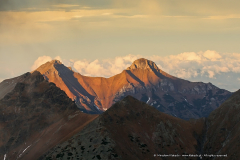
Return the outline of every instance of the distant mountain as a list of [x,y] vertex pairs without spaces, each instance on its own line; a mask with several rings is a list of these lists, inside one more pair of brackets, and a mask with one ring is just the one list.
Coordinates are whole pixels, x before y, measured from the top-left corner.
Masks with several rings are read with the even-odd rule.
[[53,83],[47,82],[39,72],[34,72],[32,73],[27,73],[15,79],[17,81],[8,80],[3,82],[11,85],[10,89],[14,85],[13,89],[3,97],[0,101],[0,159],[8,160],[15,159],[35,159],[53,147],[57,144],[66,140],[81,130],[84,126],[97,117],[97,115],[88,115],[81,112],[79,110],[73,101],[60,89]]
[[[41,160],[50,159],[83,159],[81,160],[96,159],[112,160],[119,159],[129,160],[136,159],[190,159],[195,160],[199,159],[210,160],[214,159],[229,160],[240,160],[240,91],[235,93],[225,102],[221,106],[211,113],[209,117],[196,120],[187,121],[159,112],[154,108],[130,96],[128,96],[122,100],[114,104],[112,107],[90,123],[82,130],[66,141],[56,146],[40,158]],[[161,157],[162,155],[179,155],[179,157]],[[191,155],[191,157],[185,157],[182,155]]]
[[126,96],[130,95],[157,108],[158,110],[177,117],[184,119],[207,117],[211,111],[215,109],[228,98],[231,94],[230,92],[219,88],[210,83],[192,82],[172,76],[158,68],[154,62],[142,58],[133,62],[132,65],[118,74],[109,78],[84,76],[63,65],[60,61],[55,60],[46,63],[35,70],[39,71],[49,82],[54,82],[56,86],[64,90],[69,97],[76,102],[77,106],[83,111],[87,113],[101,113],[109,109],[112,105]]

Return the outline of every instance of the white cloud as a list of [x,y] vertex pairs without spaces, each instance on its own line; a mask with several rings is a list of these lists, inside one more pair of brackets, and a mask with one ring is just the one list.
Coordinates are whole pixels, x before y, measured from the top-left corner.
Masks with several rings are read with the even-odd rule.
[[200,54],[193,52],[183,52],[185,53],[181,53],[177,55],[172,55],[168,57],[171,59],[177,59],[183,61],[198,61],[202,60],[202,56]]
[[79,72],[80,74],[88,76],[96,76],[109,77],[119,73],[125,69],[129,66],[130,66],[132,62],[138,58],[140,58],[140,56],[130,55],[126,55],[128,56],[121,57],[117,57],[113,59],[109,59],[99,60],[97,59],[93,61],[81,60],[80,60],[73,62],[73,66],[75,70]]
[[60,56],[57,56],[53,59],[58,60],[61,62],[62,62],[62,60]]
[[209,78],[214,78],[215,73],[212,71],[207,71],[209,75]]
[[194,77],[198,76],[198,75],[197,71],[193,70],[180,69],[176,72],[174,73],[176,74],[171,74],[179,78],[188,79],[192,77]]
[[[154,61],[158,66],[162,70],[180,78],[190,79],[199,76],[204,77],[215,78],[215,76],[224,73],[234,72],[235,73],[240,73],[240,53],[219,53],[215,51],[208,50],[204,52],[186,52],[175,55],[166,56],[164,57],[156,55],[143,57],[148,59]],[[53,58],[59,60],[67,66],[71,66],[82,75],[91,76],[96,76],[109,77],[119,73],[131,65],[132,62],[137,59],[143,56],[137,55],[130,55],[125,56],[112,58],[113,59],[97,59],[93,61],[85,60],[71,60],[73,59],[66,60],[62,60],[60,56]],[[42,64],[53,59],[49,56],[41,56],[36,60],[31,68],[33,70],[40,66]]]
[[82,74],[84,71],[84,70],[88,64],[88,62],[84,60],[85,61],[79,61],[81,60],[77,61],[76,61],[73,66],[78,72]]
[[69,60],[63,59],[59,56],[57,56],[53,58],[49,56],[43,55],[45,56],[41,56],[37,58],[37,61],[36,59],[34,63],[31,67],[31,69],[32,71],[36,69],[43,64],[54,59],[54,60],[58,60],[62,63],[68,67],[71,66],[72,68],[73,64],[73,60]]
[[240,73],[240,54],[238,53],[219,53],[215,51],[207,50],[208,51],[195,53],[196,52],[187,52],[181,53],[177,55],[172,55],[164,57],[158,56],[151,56],[147,58],[153,60],[156,64],[162,67],[162,69],[172,75],[187,79],[192,78],[199,76],[205,76],[211,78],[215,78],[216,75],[219,75],[223,73],[229,73],[231,72]]
[[[240,53],[220,53],[213,51],[208,50],[204,52],[186,52],[175,55],[166,56],[164,57],[156,55],[143,57],[139,55],[129,55],[107,59],[96,59],[92,61],[86,60],[78,60],[68,59],[70,60],[62,59],[58,56],[54,58],[60,60],[64,65],[72,67],[76,71],[83,75],[87,76],[102,77],[110,77],[120,73],[125,69],[131,65],[133,61],[139,58],[145,58],[154,61],[160,69],[172,75],[180,78],[189,80],[211,82],[215,82],[223,87],[227,87],[232,90],[239,88],[237,82],[239,81],[238,76],[240,72]],[[42,56],[37,59],[32,67],[32,70],[35,69],[42,64],[48,61],[52,60],[52,58],[48,56]],[[234,81],[235,78],[236,84]]]
[[223,57],[218,53],[215,51],[208,50],[202,54],[204,55],[203,56],[209,59],[210,60],[215,61]]
[[[215,51],[208,50],[204,52],[186,52],[175,55],[166,56],[164,57],[156,55],[142,57],[154,61],[160,69],[172,75],[185,79],[189,79],[199,77],[205,77],[210,78],[214,80],[216,75],[220,75],[223,73],[228,73],[232,72],[236,73],[240,73],[240,57],[240,53],[231,53],[233,54],[225,53],[219,53]],[[101,60],[97,59],[93,61],[83,60],[72,61],[72,65],[76,71],[84,75],[91,76],[96,76],[109,77],[119,73],[123,70],[130,66],[133,61],[143,56],[137,55],[128,55],[121,57],[116,57],[113,59],[105,59]]]
[[40,56],[42,57],[38,57],[38,58],[34,63],[31,68],[32,71],[36,69],[41,65],[47,62],[52,60],[53,59],[49,56]]

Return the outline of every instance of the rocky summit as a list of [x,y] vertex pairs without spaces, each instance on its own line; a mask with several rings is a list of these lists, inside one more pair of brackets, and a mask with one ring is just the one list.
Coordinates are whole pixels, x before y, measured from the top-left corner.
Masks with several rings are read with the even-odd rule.
[[126,68],[129,70],[136,69],[147,69],[156,70],[158,69],[157,65],[153,62],[143,58],[142,58],[135,60],[130,67]]
[[64,90],[68,97],[72,99],[83,112],[90,113],[101,113],[107,110],[115,103],[128,95],[130,95],[154,107],[158,110],[173,116],[185,119],[207,117],[211,111],[215,109],[229,97],[232,94],[226,90],[217,87],[210,83],[192,82],[172,76],[158,68],[155,62],[142,58],[133,62],[132,65],[118,74],[109,78],[84,76],[79,73],[74,72],[71,68],[64,66],[60,61],[54,60],[39,67],[36,71],[39,71],[45,78],[47,80],[56,84],[56,86]]

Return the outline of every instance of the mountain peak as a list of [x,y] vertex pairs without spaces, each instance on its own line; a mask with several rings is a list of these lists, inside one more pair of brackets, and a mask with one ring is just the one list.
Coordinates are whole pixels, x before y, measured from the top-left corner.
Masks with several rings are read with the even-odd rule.
[[62,64],[61,61],[57,60],[53,59],[55,60],[49,61],[43,64],[33,71],[31,72],[38,71],[42,74],[46,74],[44,73],[51,69],[52,70],[56,70],[55,66],[57,65],[61,65]]
[[158,69],[157,65],[152,61],[148,60],[144,58],[140,58],[140,59],[135,60],[130,67],[126,68],[129,70],[134,69],[146,69],[150,68],[148,69],[154,69],[152,68],[157,69]]
[[54,59],[55,60],[50,61],[51,64],[62,64],[61,61]]
[[58,60],[54,59],[54,60],[49,61],[43,64],[36,69],[36,70],[41,72],[43,69],[45,71],[51,68],[56,68],[53,66],[57,65],[62,64],[62,62]]

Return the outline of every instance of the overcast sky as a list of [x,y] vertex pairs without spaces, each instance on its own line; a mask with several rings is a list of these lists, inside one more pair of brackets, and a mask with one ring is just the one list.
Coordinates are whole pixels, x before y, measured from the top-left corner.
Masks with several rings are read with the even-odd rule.
[[235,91],[240,88],[240,49],[239,45],[240,39],[240,1],[232,0],[130,0],[40,0],[0,0],[0,80],[17,76],[33,69],[47,61],[55,58],[60,59],[67,65],[71,66],[77,71],[84,75],[109,77],[120,72],[138,58],[143,57],[153,60],[161,69],[175,76],[194,81],[198,81],[211,82],[217,86],[231,91]]

